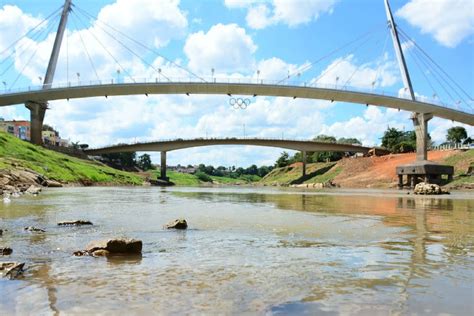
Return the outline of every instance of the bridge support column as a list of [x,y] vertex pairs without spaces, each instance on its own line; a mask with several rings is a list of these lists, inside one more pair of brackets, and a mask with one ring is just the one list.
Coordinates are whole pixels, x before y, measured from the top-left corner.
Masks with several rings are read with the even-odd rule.
[[306,166],[307,156],[306,151],[303,151],[302,154],[302,176],[306,176]]
[[412,118],[415,130],[416,138],[416,161],[422,161],[427,160],[428,136],[428,121],[434,116],[429,113],[413,113]]
[[43,145],[42,138],[42,131],[45,114],[47,107],[47,103],[39,103],[29,102],[24,105],[30,110],[30,138],[32,144],[38,145]]
[[161,153],[161,157],[160,174],[160,179],[165,181],[169,181],[169,179],[166,174],[166,151],[162,151]]

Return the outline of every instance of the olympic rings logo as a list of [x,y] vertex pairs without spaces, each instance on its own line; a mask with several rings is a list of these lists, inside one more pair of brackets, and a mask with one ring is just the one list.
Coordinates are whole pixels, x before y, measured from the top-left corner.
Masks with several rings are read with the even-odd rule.
[[250,105],[251,101],[250,99],[246,98],[230,98],[229,103],[234,109],[245,109]]

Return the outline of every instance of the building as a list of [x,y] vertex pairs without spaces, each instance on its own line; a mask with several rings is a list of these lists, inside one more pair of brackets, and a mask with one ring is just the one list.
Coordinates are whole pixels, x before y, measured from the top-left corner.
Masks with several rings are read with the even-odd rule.
[[30,123],[29,121],[19,120],[7,121],[2,118],[0,118],[0,130],[8,133],[13,135],[18,138],[29,141],[30,139]]
[[[29,142],[31,138],[30,122],[25,120],[18,120],[7,121],[0,117],[0,130],[13,135],[16,137]],[[69,140],[61,139],[57,131],[46,130],[48,131],[42,131],[42,138],[45,145],[68,147],[69,145]]]

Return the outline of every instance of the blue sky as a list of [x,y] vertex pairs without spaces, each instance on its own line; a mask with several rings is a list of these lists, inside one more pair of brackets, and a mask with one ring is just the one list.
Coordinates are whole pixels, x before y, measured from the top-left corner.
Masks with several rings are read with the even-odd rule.
[[[373,89],[398,94],[403,87],[391,40],[388,34],[383,0],[276,0],[262,1],[222,0],[218,1],[166,0],[104,1],[76,0],[62,48],[55,83],[96,80],[96,74],[102,80],[121,80],[128,74],[135,78],[156,78],[156,68],[162,69],[162,74],[171,77],[186,77],[190,75],[158,56],[135,45],[119,34],[113,35],[137,54],[132,54],[104,32],[102,25],[85,16],[83,11],[159,52],[163,56],[201,76],[210,77],[213,69],[215,77],[275,80],[284,79],[290,71],[293,80],[309,82],[318,78],[320,84],[345,84],[369,91]],[[305,139],[324,133],[340,137],[357,137],[367,145],[378,144],[385,129],[390,126],[408,130],[412,128],[409,113],[352,104],[321,101],[263,97],[251,98],[252,104],[245,110],[231,109],[228,96],[130,96],[52,102],[45,121],[58,129],[63,137],[97,146],[123,142],[174,138],[211,137],[238,137],[244,134],[248,137],[279,137]],[[397,24],[444,69],[472,97],[474,93],[474,3],[469,0],[392,0],[391,4]],[[1,0],[0,5],[0,78],[10,89],[38,85],[45,72],[57,24],[57,19],[44,25],[37,37],[32,35],[5,51],[11,43],[62,5],[63,1],[15,1]],[[271,164],[282,150],[267,148],[233,146],[200,148],[172,152],[168,155],[170,164],[201,163],[223,165]],[[461,99],[452,90],[438,83],[436,74],[419,59],[420,52],[403,38],[406,57],[415,90],[418,95],[453,103]],[[459,124],[436,118],[430,121],[430,132],[435,142],[442,142],[449,127]],[[7,119],[29,118],[23,105],[0,108],[0,115]],[[371,36],[331,55],[330,52],[369,31]],[[473,102],[456,105],[472,113]],[[470,134],[474,135],[474,128],[466,126]],[[92,67],[87,54],[93,59]]]

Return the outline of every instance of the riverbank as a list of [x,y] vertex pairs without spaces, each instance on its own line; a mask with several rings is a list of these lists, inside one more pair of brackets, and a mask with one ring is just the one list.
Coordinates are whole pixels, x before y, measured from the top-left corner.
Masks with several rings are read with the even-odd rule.
[[[319,163],[307,164],[307,175],[302,178],[302,163],[296,163],[286,167],[274,169],[258,183],[261,185],[268,186],[282,186],[301,185],[305,184],[309,185],[318,184],[322,186],[336,186],[344,188],[396,188],[398,179],[395,172],[396,166],[409,163],[415,160],[415,153],[407,153],[405,154],[395,154],[378,157],[345,158],[337,162]],[[443,164],[454,166],[455,172],[453,181],[445,186],[450,189],[474,189],[474,176],[471,171],[474,165],[474,150],[463,151],[457,150],[449,150],[447,151],[432,151],[428,153],[429,160]]]
[[[141,176],[131,173],[117,170],[95,161],[80,159],[43,148],[18,139],[6,133],[0,132],[0,186],[11,185],[18,187],[29,184],[36,184],[44,186],[95,185],[142,185],[144,181]],[[48,185],[48,183],[58,183],[54,185]]]

